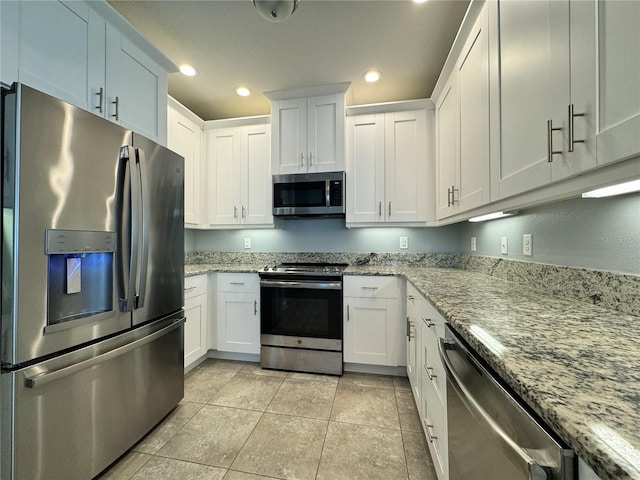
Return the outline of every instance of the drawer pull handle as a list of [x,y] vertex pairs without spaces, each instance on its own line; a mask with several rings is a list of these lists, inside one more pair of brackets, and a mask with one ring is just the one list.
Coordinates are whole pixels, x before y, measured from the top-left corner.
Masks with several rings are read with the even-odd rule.
[[185,292],[189,292],[196,289],[198,287],[188,287],[184,289]]
[[433,374],[433,368],[428,366],[424,369],[426,369],[427,376],[429,377],[429,380],[433,381],[436,377],[437,379],[437,375]]

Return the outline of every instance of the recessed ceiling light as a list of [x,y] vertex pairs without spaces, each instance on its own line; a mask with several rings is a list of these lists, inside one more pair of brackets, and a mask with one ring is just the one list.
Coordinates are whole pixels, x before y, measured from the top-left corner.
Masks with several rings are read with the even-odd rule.
[[414,3],[419,4],[424,3],[428,0],[413,0]]
[[379,80],[381,76],[381,72],[380,72],[376,70],[370,70],[366,72],[365,72],[363,76],[364,80],[369,83],[373,83],[378,81]]
[[240,96],[246,97],[250,95],[251,93],[250,89],[246,87],[242,86],[240,86],[235,89],[236,94]]
[[184,64],[179,67],[180,72],[184,75],[187,76],[194,76],[197,74],[197,70],[192,65]]

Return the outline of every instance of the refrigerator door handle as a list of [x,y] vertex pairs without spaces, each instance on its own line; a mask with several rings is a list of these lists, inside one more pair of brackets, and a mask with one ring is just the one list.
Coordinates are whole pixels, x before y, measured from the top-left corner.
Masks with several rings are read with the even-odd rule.
[[140,185],[139,176],[133,171],[130,153],[131,146],[124,145],[120,150],[118,166],[118,180],[116,196],[117,200],[117,209],[119,217],[118,228],[118,255],[120,266],[118,274],[118,280],[120,307],[120,311],[129,312],[133,310],[135,291],[135,277],[138,261],[138,250],[136,246],[138,242],[138,227],[137,214]]
[[136,148],[136,163],[138,168],[140,183],[140,194],[139,198],[140,206],[139,210],[141,234],[138,240],[140,244],[135,246],[140,252],[139,270],[137,271],[135,308],[141,308],[144,306],[146,290],[149,247],[149,223],[150,201],[146,159],[144,150]]
[[99,355],[57,370],[40,372],[34,375],[25,377],[25,386],[28,388],[37,388],[66,377],[78,372],[97,365],[136,349],[157,339],[181,326],[186,319],[183,317],[158,331],[129,343]]

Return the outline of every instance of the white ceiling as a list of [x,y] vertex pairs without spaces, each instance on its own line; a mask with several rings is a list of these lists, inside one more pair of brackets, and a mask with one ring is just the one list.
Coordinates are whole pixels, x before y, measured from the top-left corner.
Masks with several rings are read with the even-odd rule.
[[[204,120],[270,114],[270,103],[262,92],[350,81],[352,85],[347,97],[348,106],[429,97],[435,84],[468,5],[468,0],[431,0],[419,5],[408,0],[302,0],[291,18],[282,23],[270,23],[260,16],[249,0],[180,1],[110,0],[110,4],[176,64],[190,63],[200,71],[196,77],[186,77],[177,72],[169,76],[169,93]],[[382,78],[377,84],[366,84],[361,75],[370,68],[382,70]],[[254,92],[247,98],[238,97],[233,90],[238,85],[248,86]]]

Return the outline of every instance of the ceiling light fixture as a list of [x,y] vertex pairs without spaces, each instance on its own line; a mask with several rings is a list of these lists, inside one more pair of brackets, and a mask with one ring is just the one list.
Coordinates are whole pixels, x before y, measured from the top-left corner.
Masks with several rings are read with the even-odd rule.
[[179,69],[182,74],[186,76],[194,76],[197,74],[197,70],[192,65],[186,64],[182,64],[184,65],[180,65]]
[[640,179],[631,181],[606,187],[586,192],[582,194],[582,198],[599,198],[624,194],[636,192],[640,191]]
[[251,0],[254,6],[262,17],[271,22],[276,23],[282,22],[286,20],[294,13],[298,6],[300,0]]
[[380,78],[381,76],[381,72],[377,70],[369,70],[363,74],[363,77],[366,82],[371,83],[377,82]]
[[413,3],[420,4],[424,3],[428,0],[413,0]]
[[514,215],[517,214],[517,211],[512,211],[508,212],[496,212],[471,218],[467,221],[472,222],[479,222],[496,219]]
[[236,94],[243,97],[247,97],[250,96],[251,92],[249,88],[242,86],[240,86],[235,89]]

